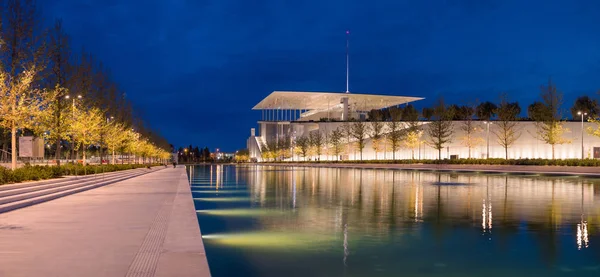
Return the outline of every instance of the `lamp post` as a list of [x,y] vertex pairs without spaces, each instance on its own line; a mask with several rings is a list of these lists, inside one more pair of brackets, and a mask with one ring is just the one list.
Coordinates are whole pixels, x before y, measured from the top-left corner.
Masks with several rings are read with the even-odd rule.
[[[102,166],[103,162],[103,153],[102,144],[100,144],[100,163]],[[106,119],[107,127],[111,120],[115,118],[112,116],[108,117],[106,117]],[[101,131],[101,142],[104,142],[104,138],[103,137],[106,131],[105,129],[102,133]],[[109,163],[108,160],[108,153],[107,156],[107,164]],[[113,154],[113,160],[114,158],[114,152]],[[107,151],[109,150],[107,146]],[[114,165],[114,160],[113,163]]]
[[492,123],[488,121],[484,121],[483,123],[487,126],[487,146],[486,155],[486,159],[489,159],[489,132],[490,124],[492,124]]
[[581,159],[584,159],[584,127],[583,123],[584,117],[585,116],[588,114],[585,112],[578,111],[578,113],[577,114],[581,116]]

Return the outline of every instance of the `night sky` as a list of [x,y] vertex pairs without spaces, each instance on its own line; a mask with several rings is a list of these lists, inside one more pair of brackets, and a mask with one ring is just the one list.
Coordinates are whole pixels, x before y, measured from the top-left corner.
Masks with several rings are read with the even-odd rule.
[[467,104],[477,100],[497,101],[500,92],[506,92],[512,100],[518,100],[524,108],[539,97],[539,87],[551,77],[565,96],[563,108],[568,109],[578,95],[595,95],[600,86],[600,1],[449,0],[443,1],[377,1],[342,0],[294,1],[270,0],[39,0],[48,27],[55,18],[62,18],[74,49],[86,48],[110,68],[113,76],[152,127],[157,129],[176,146],[191,144],[232,151],[245,147],[245,142],[261,113],[250,109],[273,90],[330,91],[345,91],[345,30],[350,29],[351,77],[350,92],[427,97],[415,104],[419,107],[431,104],[442,94],[448,103]]

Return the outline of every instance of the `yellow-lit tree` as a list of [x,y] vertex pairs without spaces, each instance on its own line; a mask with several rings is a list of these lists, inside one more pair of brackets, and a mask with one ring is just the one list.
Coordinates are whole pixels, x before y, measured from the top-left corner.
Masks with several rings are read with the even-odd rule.
[[96,108],[92,108],[88,109],[75,109],[74,113],[74,119],[71,125],[71,133],[76,139],[77,147],[82,149],[83,156],[83,165],[86,166],[86,150],[89,146],[98,142],[100,138],[100,134],[104,117],[102,112]]
[[403,143],[405,148],[410,149],[411,151],[411,155],[412,159],[414,159],[414,155],[415,149],[418,149],[423,142],[422,138],[421,140],[422,133],[421,131],[414,129],[407,132],[406,135],[405,139]]
[[112,154],[111,164],[115,164],[115,159],[116,150],[124,147],[126,143],[128,138],[128,134],[123,124],[118,122],[111,122],[105,126],[105,132],[106,136],[105,141],[107,147]]
[[0,126],[10,130],[11,135],[12,157],[11,169],[16,169],[17,161],[16,137],[18,129],[30,128],[34,128],[42,110],[44,110],[48,98],[47,91],[37,89],[32,86],[33,82],[36,77],[36,68],[32,67],[19,73],[15,76],[11,76],[0,64]]

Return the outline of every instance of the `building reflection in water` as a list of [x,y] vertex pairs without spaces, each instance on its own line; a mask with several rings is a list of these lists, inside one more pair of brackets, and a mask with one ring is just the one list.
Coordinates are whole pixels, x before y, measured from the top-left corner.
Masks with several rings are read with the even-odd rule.
[[[519,228],[530,228],[544,230],[566,230],[571,226],[577,225],[577,243],[580,248],[589,246],[589,232],[597,231],[597,226],[589,222],[600,217],[600,202],[594,201],[599,182],[574,178],[476,174],[459,174],[415,171],[325,168],[249,166],[236,170],[239,179],[248,185],[252,206],[293,212],[284,218],[278,217],[265,217],[260,219],[263,228],[277,230],[290,229],[300,232],[331,234],[335,236],[343,235],[343,253],[345,262],[350,254],[348,247],[348,236],[349,230],[362,236],[390,237],[399,233],[416,233],[423,224],[437,222],[471,228],[480,225],[484,233],[491,234],[492,228],[509,232],[518,232]],[[221,186],[224,168],[216,165],[215,186]],[[581,216],[583,210],[588,211],[586,221]]]

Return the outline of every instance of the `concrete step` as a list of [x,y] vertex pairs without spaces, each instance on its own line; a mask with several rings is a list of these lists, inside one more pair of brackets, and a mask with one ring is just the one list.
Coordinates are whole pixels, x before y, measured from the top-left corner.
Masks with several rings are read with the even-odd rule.
[[80,192],[115,183],[156,171],[161,169],[155,169],[151,170],[146,170],[142,171],[138,170],[135,173],[117,176],[110,178],[93,180],[86,182],[83,184],[68,185],[68,186],[30,193],[26,193],[27,197],[23,197],[25,194],[2,198],[0,200],[1,201],[7,198],[11,198],[10,202],[2,201],[0,205],[0,213],[2,213],[41,203]]
[[53,183],[66,182],[74,179],[79,180],[83,180],[92,178],[96,178],[104,174],[104,175],[108,176],[109,175],[118,174],[123,172],[139,170],[143,170],[147,171],[147,169],[142,168],[140,169],[134,169],[119,171],[110,172],[99,174],[72,176],[71,175],[55,179],[51,179],[38,181],[31,181],[19,183],[11,184],[0,185],[0,191],[4,191],[9,190],[35,186]]
[[[63,191],[79,187],[85,186],[96,183],[104,180],[94,180],[92,179],[81,182],[69,183],[61,185],[57,187],[53,187],[19,194],[0,198],[0,205],[7,203],[23,200],[24,199],[36,197]],[[130,174],[114,176],[105,179],[105,181],[110,181],[119,179],[125,177],[138,176],[140,173],[128,173]]]
[[0,191],[0,198],[30,192],[53,188],[56,187],[65,186],[71,184],[85,182],[92,180],[104,179],[129,174],[137,171],[133,170],[127,170],[125,171],[120,171],[116,173],[112,174],[106,174],[83,178],[69,178],[55,179],[55,182],[49,182],[39,183],[35,185],[29,185],[22,187],[16,186],[8,190]]

